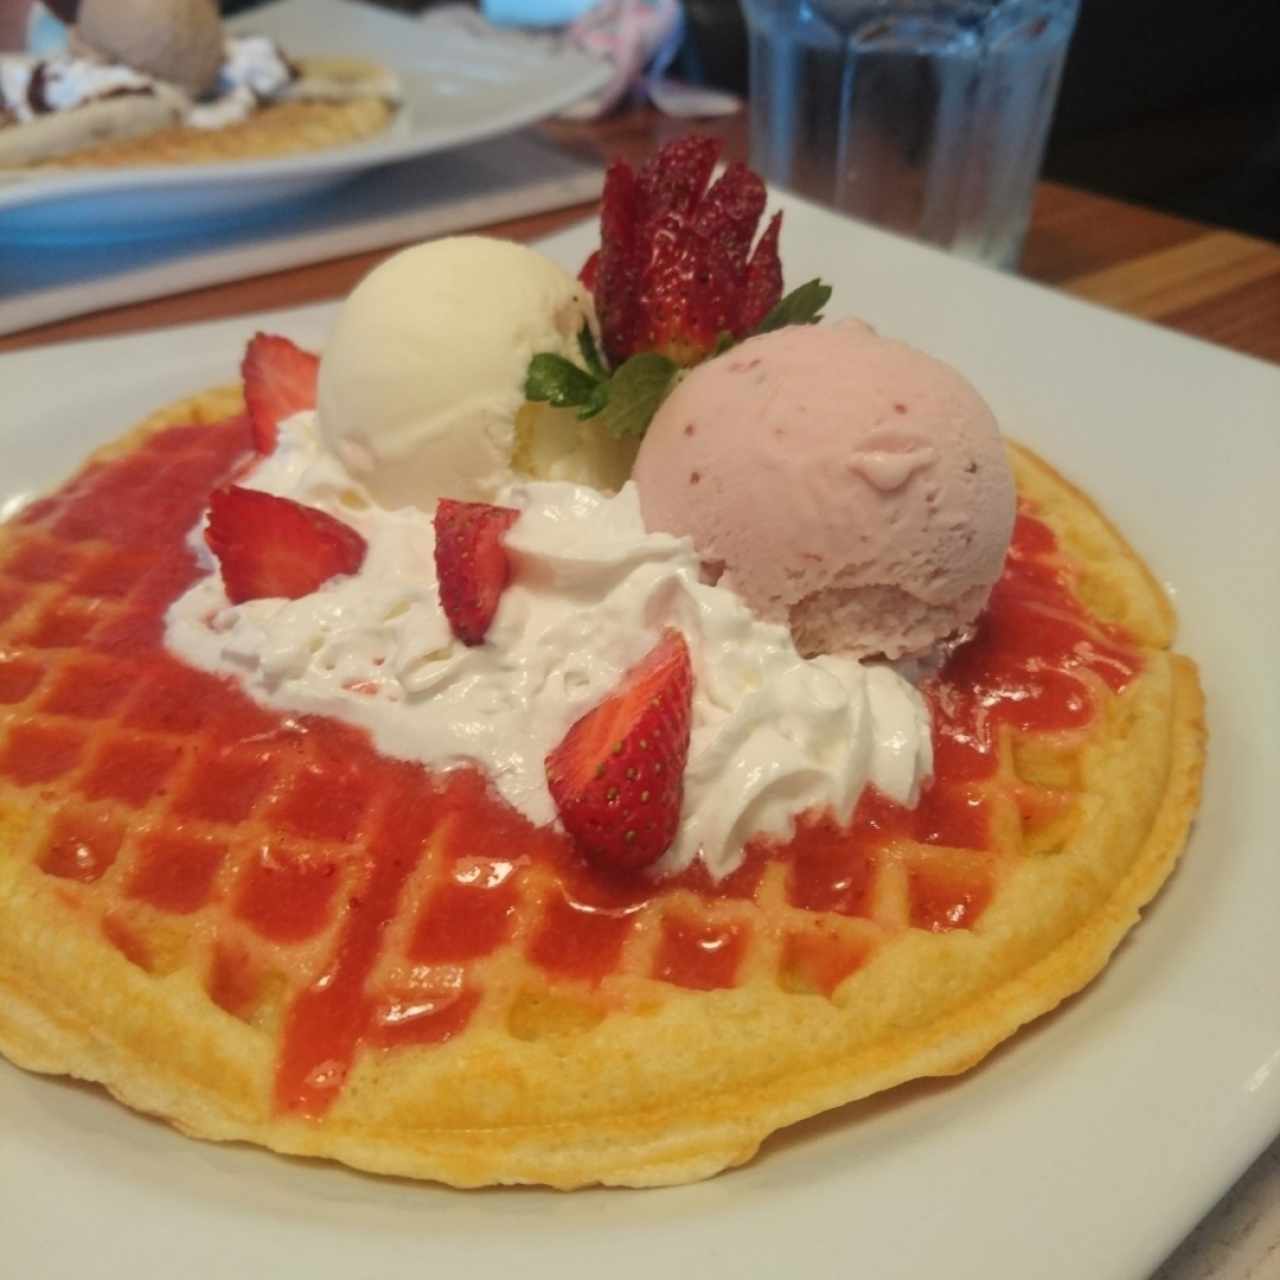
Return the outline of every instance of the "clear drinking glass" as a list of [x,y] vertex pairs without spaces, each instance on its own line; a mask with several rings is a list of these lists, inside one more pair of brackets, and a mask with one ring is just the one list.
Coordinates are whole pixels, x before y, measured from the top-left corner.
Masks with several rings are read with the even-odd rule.
[[1078,0],[742,0],[750,32],[751,162],[768,180],[862,218],[992,265],[1012,268],[1019,256]]

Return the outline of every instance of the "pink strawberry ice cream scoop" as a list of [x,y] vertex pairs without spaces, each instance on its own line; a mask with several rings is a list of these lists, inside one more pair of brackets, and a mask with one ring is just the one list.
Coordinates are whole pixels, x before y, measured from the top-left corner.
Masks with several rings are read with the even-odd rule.
[[709,573],[734,590],[762,618],[787,624],[802,655],[835,652],[893,658],[919,655],[973,623],[1001,572],[1012,531],[1017,495],[995,417],[975,389],[951,367],[903,343],[885,339],[857,320],[789,327],[755,338],[694,369],[664,402],[644,438],[633,471],[646,527],[691,537]]

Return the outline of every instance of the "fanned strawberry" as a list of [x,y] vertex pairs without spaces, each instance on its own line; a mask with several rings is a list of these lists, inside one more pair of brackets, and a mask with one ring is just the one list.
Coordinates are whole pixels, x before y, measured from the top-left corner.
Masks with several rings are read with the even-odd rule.
[[777,215],[753,256],[750,251],[767,196],[762,181],[744,165],[734,164],[708,189],[720,146],[714,139],[691,137],[666,145],[637,174],[624,162],[614,162],[607,173],[601,213],[601,248],[583,268],[583,278],[593,290],[606,354],[615,367],[639,351],[657,351],[686,366],[711,354],[722,332],[741,338],[780,300],[782,283],[777,254]]
[[667,851],[678,829],[691,727],[693,675],[688,647],[681,633],[670,628],[644,659],[627,672],[614,693],[578,720],[544,761],[548,786],[563,825],[586,855],[616,870],[634,870],[650,865]]
[[315,407],[319,357],[300,348],[283,336],[258,332],[249,343],[241,367],[245,396],[257,452],[269,455],[276,446],[278,422],[294,414]]
[[463,502],[445,498],[439,500],[434,518],[435,558],[441,604],[455,636],[470,646],[482,644],[511,575],[511,562],[502,537],[520,516],[518,510],[484,503]]
[[268,493],[232,485],[215,491],[211,496],[205,540],[219,562],[227,597],[234,603],[261,598],[299,598],[313,592],[334,576],[358,572],[364,560],[368,544],[358,532],[323,511]]

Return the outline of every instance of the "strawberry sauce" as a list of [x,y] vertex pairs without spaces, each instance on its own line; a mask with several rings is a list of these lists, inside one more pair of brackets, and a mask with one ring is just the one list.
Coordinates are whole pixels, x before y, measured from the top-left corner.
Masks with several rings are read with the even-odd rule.
[[[788,843],[755,842],[742,869],[715,885],[699,864],[668,885],[593,869],[557,831],[536,828],[498,799],[474,769],[441,774],[378,755],[364,734],[331,719],[285,716],[256,707],[232,682],[185,667],[162,648],[164,610],[199,574],[185,541],[215,485],[231,475],[250,447],[248,424],[238,418],[218,426],[168,429],[120,460],[91,464],[58,493],[27,508],[0,564],[0,705],[16,711],[0,744],[0,775],[18,786],[40,787],[71,774],[38,865],[48,875],[99,893],[104,876],[116,897],[102,918],[104,935],[144,968],[147,949],[124,918],[134,902],[176,918],[207,908],[282,951],[324,937],[321,960],[284,1007],[275,1099],[280,1109],[318,1117],[333,1103],[362,1048],[441,1044],[462,1031],[484,998],[484,960],[515,937],[545,981],[590,990],[617,971],[643,915],[655,930],[647,976],[673,986],[704,991],[735,986],[754,942],[749,914],[767,868],[781,862],[791,914],[780,937],[780,982],[827,995],[865,960],[871,947],[822,922],[870,913],[880,854],[910,840],[917,853],[904,870],[910,925],[932,931],[969,927],[993,892],[985,782],[996,772],[1000,725],[1045,732],[1085,726],[1101,689],[1122,690],[1141,666],[1126,637],[1089,617],[1074,600],[1049,527],[1022,511],[1006,566],[976,633],[925,690],[933,712],[937,776],[911,812],[867,792],[848,830],[822,815],[805,815]],[[205,982],[213,1000],[236,1016],[249,1017],[260,995],[259,958],[217,933]],[[677,892],[736,906],[732,923],[717,923],[666,899]],[[86,806],[101,801],[139,812],[142,829],[135,833]],[[34,587],[58,584],[34,617],[7,624]],[[255,822],[251,848],[237,846],[236,826]],[[917,852],[920,845],[950,851],[937,864]]]
[[1002,723],[1024,731],[1047,732],[1085,727],[1094,715],[1095,705],[1086,672],[1119,693],[1141,669],[1141,658],[1119,628],[1107,627],[1085,613],[1070,592],[1068,573],[1051,561],[1057,545],[1052,530],[1024,509],[1017,518],[1008,558],[972,641],[958,649],[926,691],[934,718],[935,770],[943,790],[956,790],[961,778],[982,779],[994,773],[997,732]]

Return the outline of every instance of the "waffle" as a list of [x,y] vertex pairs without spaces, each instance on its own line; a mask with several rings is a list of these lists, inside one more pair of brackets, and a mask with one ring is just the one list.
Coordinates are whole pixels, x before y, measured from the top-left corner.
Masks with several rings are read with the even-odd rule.
[[26,166],[37,169],[90,169],[220,163],[272,157],[339,146],[361,141],[387,128],[396,109],[385,100],[372,97],[333,102],[295,101],[263,105],[244,121],[216,129],[202,129],[181,125],[96,144]]
[[[274,157],[358,143],[388,128],[396,115],[398,90],[395,77],[379,65],[353,58],[311,57],[299,62],[301,76],[286,99],[262,104],[245,120],[218,128],[198,128],[178,123],[159,123],[166,119],[167,98],[106,99],[62,115],[43,116],[26,129],[43,129],[49,149],[32,158],[12,159],[11,164],[20,169],[90,169],[225,163]],[[83,121],[89,141],[77,146],[52,141],[66,137]],[[169,106],[168,119],[181,115],[177,108]]]
[[749,1159],[772,1130],[913,1077],[956,1074],[1093,978],[1173,867],[1197,803],[1204,734],[1195,667],[1169,650],[1175,620],[1157,583],[1089,500],[1026,450],[1012,449],[1022,507],[1008,565],[975,638],[925,687],[934,715],[938,778],[911,813],[867,793],[849,829],[811,814],[787,845],[755,842],[742,869],[717,886],[696,870],[660,885],[605,879],[579,862],[560,834],[530,826],[466,768],[439,775],[378,756],[362,733],[329,720],[283,716],[256,707],[230,683],[183,666],[160,648],[163,609],[196,575],[184,542],[210,491],[250,447],[234,391],[212,393],[164,411],[0,531],[0,1050],[22,1067],[98,1081],[129,1106],[163,1116],[185,1132],[463,1186],[504,1183],[657,1185],[695,1180]]

